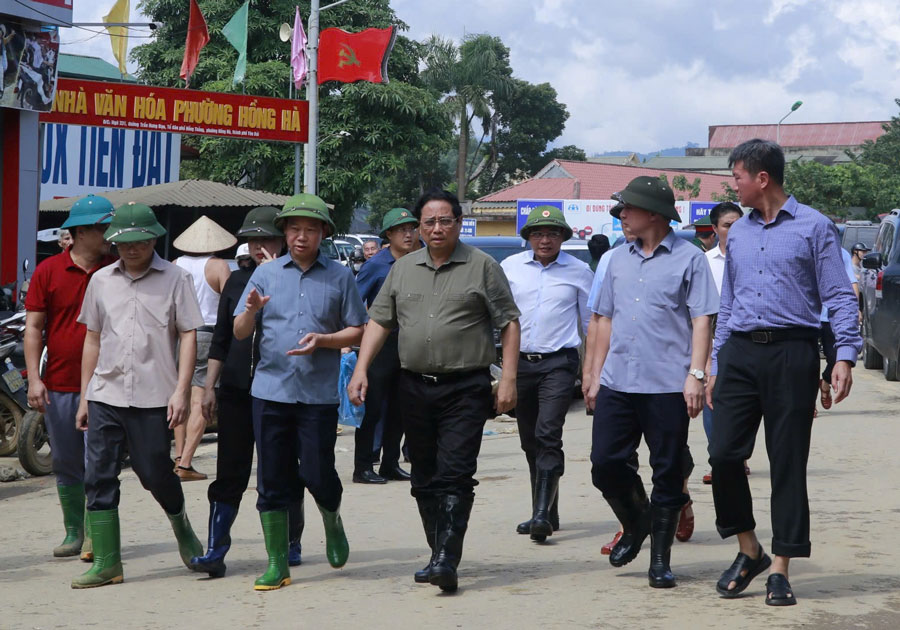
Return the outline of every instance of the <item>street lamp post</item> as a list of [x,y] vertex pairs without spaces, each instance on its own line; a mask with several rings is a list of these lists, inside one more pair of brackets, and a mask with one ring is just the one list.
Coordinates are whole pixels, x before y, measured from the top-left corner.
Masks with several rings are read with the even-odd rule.
[[780,126],[783,121],[792,113],[798,109],[802,106],[803,102],[798,100],[799,101],[794,102],[789,112],[786,113],[778,122],[776,126],[776,143],[780,144]]

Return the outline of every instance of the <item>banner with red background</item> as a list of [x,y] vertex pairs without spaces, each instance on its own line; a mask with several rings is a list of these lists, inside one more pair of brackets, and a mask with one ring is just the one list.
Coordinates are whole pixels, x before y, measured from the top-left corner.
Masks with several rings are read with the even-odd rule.
[[94,126],[216,136],[250,140],[284,141],[305,143],[308,139],[308,105],[306,101],[130,84],[102,82],[60,78],[52,110],[40,115],[41,122]]

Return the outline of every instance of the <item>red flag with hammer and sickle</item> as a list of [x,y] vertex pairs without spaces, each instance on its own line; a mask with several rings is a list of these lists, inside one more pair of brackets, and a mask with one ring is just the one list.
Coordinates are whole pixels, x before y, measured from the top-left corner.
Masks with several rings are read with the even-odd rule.
[[348,83],[359,81],[367,81],[375,83],[388,83],[387,64],[395,38],[395,26],[383,29],[372,28],[356,33],[350,33],[337,28],[329,28],[320,32],[318,58],[318,84],[333,80]]

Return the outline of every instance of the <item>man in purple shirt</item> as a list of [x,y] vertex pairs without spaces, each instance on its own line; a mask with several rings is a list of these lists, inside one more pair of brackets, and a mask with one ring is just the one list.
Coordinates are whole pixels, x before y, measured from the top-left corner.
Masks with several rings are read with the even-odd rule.
[[[767,584],[766,604],[780,606],[797,603],[787,578],[790,558],[810,556],[809,519],[806,472],[818,380],[819,358],[817,343],[821,305],[828,307],[835,337],[836,360],[832,376],[836,403],[848,396],[852,383],[851,370],[862,344],[858,333],[856,300],[841,259],[839,234],[831,221],[814,209],[801,204],[783,191],[784,155],[778,144],[755,138],[734,148],[729,159],[741,203],[753,209],[731,227],[728,237],[726,261],[707,398],[714,415],[709,450],[718,530],[723,539],[736,534],[741,549],[732,565],[722,575],[715,588],[723,598],[737,597],[754,577],[772,565]],[[765,418],[766,444],[771,470],[771,503],[774,562],[765,554],[756,536],[749,485],[742,462],[751,456],[761,417]]]

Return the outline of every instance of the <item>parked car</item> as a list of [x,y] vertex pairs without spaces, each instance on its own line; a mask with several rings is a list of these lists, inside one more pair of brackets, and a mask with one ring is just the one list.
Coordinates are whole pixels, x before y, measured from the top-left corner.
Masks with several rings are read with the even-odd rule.
[[852,253],[852,246],[857,243],[861,242],[871,248],[874,243],[879,231],[879,226],[867,220],[852,220],[842,224],[838,224],[838,229],[841,236],[841,246],[847,251]]
[[373,234],[347,234],[339,236],[341,237],[339,238],[353,245],[358,245],[362,247],[366,241],[373,240],[381,243],[382,239],[378,236]]
[[870,369],[882,369],[886,380],[893,381],[900,380],[900,370],[898,366],[900,351],[900,209],[893,209],[883,220],[878,228],[872,251],[862,259],[863,271],[860,278],[860,307],[862,314],[863,358],[864,367]]
[[483,251],[492,257],[499,263],[511,255],[525,251],[528,247],[527,242],[517,236],[464,236],[459,239],[469,245],[477,248]]

